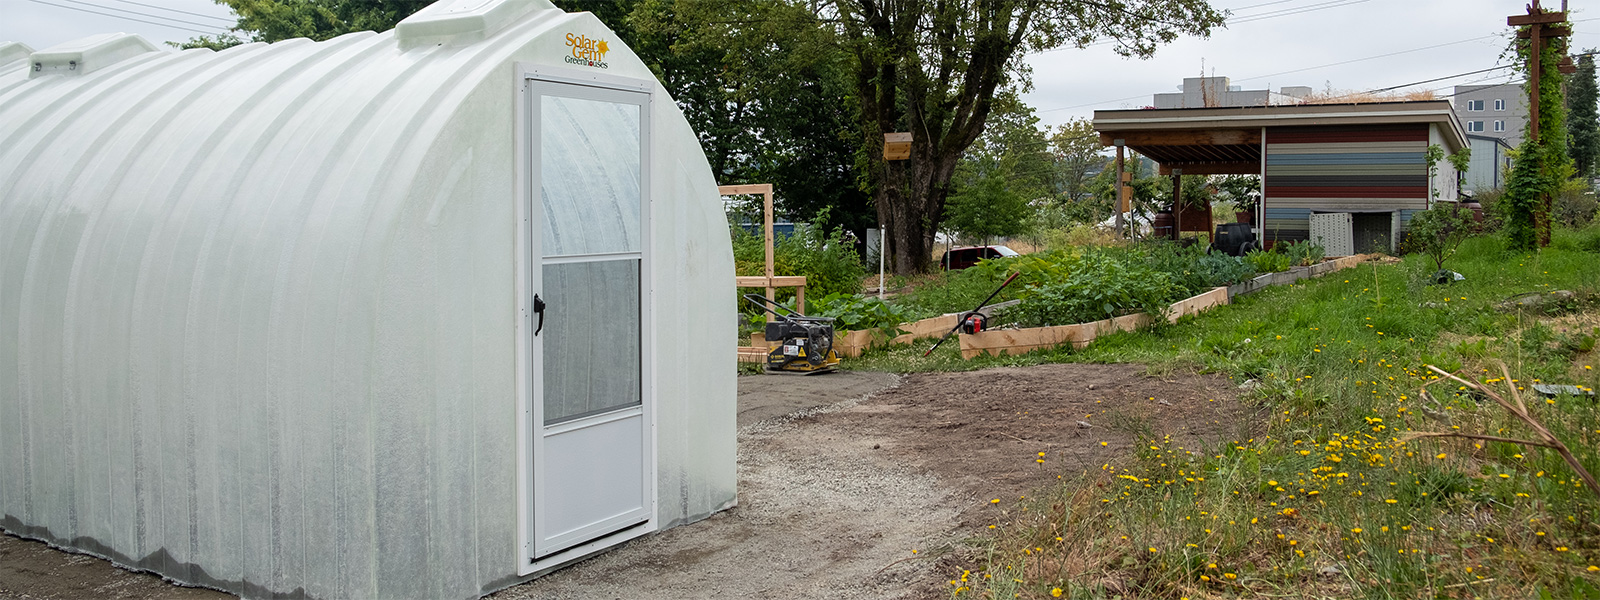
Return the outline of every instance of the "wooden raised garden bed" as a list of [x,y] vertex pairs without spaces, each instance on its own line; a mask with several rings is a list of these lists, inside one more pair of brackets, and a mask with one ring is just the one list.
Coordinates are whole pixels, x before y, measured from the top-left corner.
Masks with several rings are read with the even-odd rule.
[[[1006,354],[1015,355],[1042,348],[1048,348],[1070,343],[1076,348],[1083,348],[1100,336],[1123,331],[1132,331],[1149,325],[1154,320],[1149,314],[1139,313],[1089,323],[1037,328],[987,331],[974,334],[960,334],[961,355],[966,360],[985,353],[995,356]],[[1367,259],[1368,255],[1352,255],[1328,260],[1311,266],[1295,267],[1283,272],[1266,274],[1228,287],[1219,287],[1173,304],[1168,311],[1168,321],[1175,322],[1182,317],[1199,313],[1219,305],[1227,304],[1237,295],[1250,293],[1271,285],[1282,285],[1353,267]]]
[[[1149,325],[1154,319],[1146,312],[1086,323],[1038,328],[987,331],[974,334],[959,334],[960,346],[963,359],[970,359],[986,352],[993,356],[1008,354],[1016,355],[1043,348],[1048,348],[1070,343],[1076,348],[1083,348],[1099,336],[1122,331],[1132,331]],[[1228,304],[1229,298],[1226,288],[1219,287],[1173,304],[1169,309],[1168,319],[1174,323],[1181,317],[1198,313],[1220,304]]]
[[1284,285],[1293,283],[1302,279],[1317,277],[1332,272],[1350,268],[1368,259],[1369,255],[1361,254],[1335,258],[1310,266],[1293,267],[1286,271],[1260,275],[1250,280],[1231,285],[1227,289],[1230,298],[1243,294],[1251,293],[1272,285]]

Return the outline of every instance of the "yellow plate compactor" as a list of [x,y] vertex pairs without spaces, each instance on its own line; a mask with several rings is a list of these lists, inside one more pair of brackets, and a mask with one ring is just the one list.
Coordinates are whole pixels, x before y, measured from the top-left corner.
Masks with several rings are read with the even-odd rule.
[[[745,299],[776,317],[766,323],[765,335],[770,347],[765,368],[768,373],[789,373],[811,375],[832,372],[841,361],[833,349],[834,331],[833,318],[802,316],[759,294],[745,294]],[[780,308],[789,314],[781,314],[772,307]]]

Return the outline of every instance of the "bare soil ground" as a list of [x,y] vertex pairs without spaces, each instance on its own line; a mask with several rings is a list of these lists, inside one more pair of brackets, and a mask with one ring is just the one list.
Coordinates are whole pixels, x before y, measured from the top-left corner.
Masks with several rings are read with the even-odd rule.
[[212,590],[177,586],[151,574],[126,571],[98,558],[57,550],[41,542],[0,534],[0,599],[76,600],[88,598],[130,600],[140,599],[187,600],[220,600],[234,596]]
[[[502,591],[494,598],[731,598],[821,596],[845,598],[917,598],[942,596],[949,569],[961,554],[935,550],[955,548],[993,519],[989,499],[1012,499],[1123,457],[1139,440],[1171,434],[1177,444],[1193,447],[1234,439],[1259,420],[1236,402],[1236,387],[1225,378],[1180,374],[1152,377],[1139,365],[1049,365],[945,374],[892,375],[849,372],[815,377],[763,376],[741,378],[739,405],[739,506],[707,520],[644,538],[540,579]],[[155,577],[126,573],[100,560],[55,551],[36,543],[0,535],[0,599],[85,597],[148,598],[209,598],[218,596],[165,584]]]

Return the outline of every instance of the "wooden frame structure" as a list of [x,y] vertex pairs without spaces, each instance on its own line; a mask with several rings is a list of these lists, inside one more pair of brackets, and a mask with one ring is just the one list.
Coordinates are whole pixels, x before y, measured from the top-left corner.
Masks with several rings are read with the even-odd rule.
[[807,281],[805,276],[776,276],[774,258],[774,217],[773,186],[769,184],[724,185],[717,188],[721,196],[745,195],[763,195],[763,227],[765,243],[765,255],[764,276],[736,276],[736,288],[764,288],[767,299],[774,299],[776,288],[785,287],[796,287],[796,313],[804,314],[804,297]]

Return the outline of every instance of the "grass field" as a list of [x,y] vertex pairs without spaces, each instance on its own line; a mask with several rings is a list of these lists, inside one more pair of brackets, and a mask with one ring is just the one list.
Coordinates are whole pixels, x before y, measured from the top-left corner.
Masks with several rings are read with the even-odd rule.
[[[1406,431],[1459,432],[1528,439],[1535,434],[1491,401],[1453,385],[1434,384],[1435,405],[1421,399],[1418,389],[1433,376],[1423,365],[1465,371],[1500,388],[1523,387],[1531,411],[1594,472],[1600,472],[1600,412],[1592,398],[1544,398],[1531,392],[1536,381],[1600,388],[1594,339],[1600,335],[1600,255],[1585,250],[1600,231],[1561,232],[1553,247],[1534,255],[1510,254],[1493,238],[1471,239],[1448,266],[1467,278],[1451,285],[1427,285],[1431,266],[1415,255],[1398,264],[1369,264],[1292,286],[1268,289],[1175,325],[1099,339],[1088,349],[962,361],[952,339],[930,357],[920,357],[926,346],[872,351],[848,368],[913,372],[1074,361],[1145,363],[1154,371],[1189,369],[1224,373],[1241,383],[1253,379],[1246,397],[1261,413],[1260,435],[1211,448],[1180,448],[1153,438],[1135,455],[1090,474],[1067,474],[1064,485],[997,507],[993,534],[971,542],[984,560],[951,576],[950,593],[958,597],[1185,598],[1271,597],[1400,598],[1600,598],[1600,503],[1552,449],[1453,438],[1401,441]],[[1493,305],[1520,294],[1558,290],[1578,291],[1577,298],[1532,313],[1497,311]],[[1510,370],[1512,381],[1502,381],[1500,363]]]

